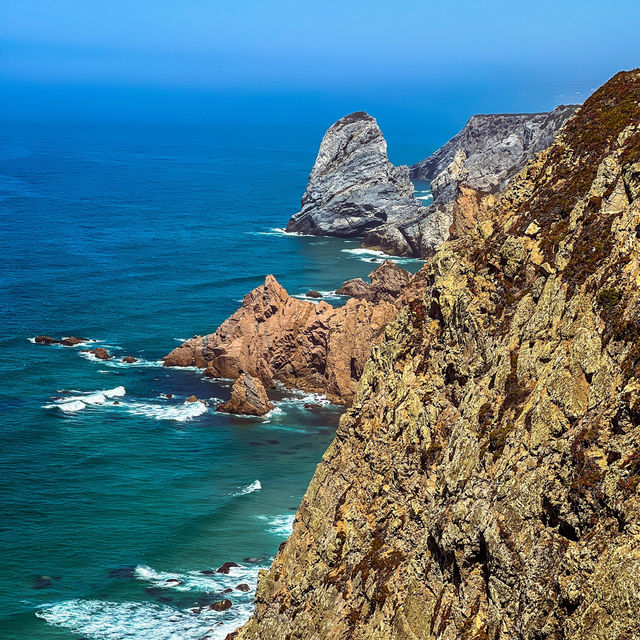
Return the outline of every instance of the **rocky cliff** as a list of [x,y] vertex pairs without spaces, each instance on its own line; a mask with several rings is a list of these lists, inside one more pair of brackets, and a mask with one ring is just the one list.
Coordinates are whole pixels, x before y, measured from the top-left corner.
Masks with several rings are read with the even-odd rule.
[[393,254],[426,257],[448,238],[453,220],[453,210],[461,188],[474,191],[476,199],[501,191],[511,178],[518,173],[534,155],[549,146],[560,129],[577,109],[577,105],[567,106],[562,105],[548,113],[474,115],[458,134],[428,158],[411,167],[411,178],[431,181],[433,201],[429,206],[418,211],[414,219],[388,222],[368,232],[364,237],[363,246],[384,250]]
[[408,166],[393,166],[388,160],[386,142],[375,119],[364,112],[356,112],[342,118],[328,129],[324,136],[301,203],[301,210],[291,218],[286,228],[289,232],[346,237],[362,236],[365,231],[390,220],[399,221],[414,218],[422,207],[413,196],[413,186],[410,180]]
[[[164,358],[165,366],[195,366],[203,368],[206,376],[236,379],[246,373],[270,387],[277,380],[290,387],[324,394],[336,404],[349,404],[373,344],[381,338],[385,325],[393,319],[398,310],[395,304],[387,299],[376,298],[375,303],[365,299],[351,298],[343,307],[335,308],[323,300],[313,303],[291,297],[273,276],[269,274],[263,284],[245,296],[241,307],[213,333],[205,336],[197,336],[183,343]],[[384,282],[388,282],[386,292],[391,284],[390,279],[382,274],[374,279],[381,288]]]
[[412,282],[410,298],[368,360],[352,407],[346,412],[298,510],[291,537],[280,549],[270,570],[260,575],[253,618],[233,636],[239,640],[375,640],[460,639],[487,640],[630,640],[640,637],[640,79],[638,70],[619,74],[591,97],[550,147],[530,162],[464,236],[444,244]]

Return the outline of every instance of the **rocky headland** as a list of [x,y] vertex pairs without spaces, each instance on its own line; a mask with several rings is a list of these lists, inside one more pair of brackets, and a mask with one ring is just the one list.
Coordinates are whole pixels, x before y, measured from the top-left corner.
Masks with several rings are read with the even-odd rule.
[[[353,113],[336,122],[325,134],[302,201],[301,211],[290,219],[286,231],[343,237],[363,237],[362,246],[396,255],[426,258],[454,232],[466,226],[475,209],[470,197],[478,203],[500,192],[533,156],[549,146],[560,129],[577,109],[576,105],[558,107],[549,113],[474,115],[460,132],[432,155],[409,169],[405,166],[394,167],[388,160],[386,141],[374,118],[364,112]],[[430,181],[434,201],[426,208],[416,199],[410,178]]]
[[[513,176],[517,175],[529,160],[552,143],[559,130],[576,111],[577,105],[567,106],[562,105],[547,113],[525,114],[494,114],[473,116],[458,134],[428,158],[411,167],[411,179],[430,181],[433,200],[429,206],[422,209],[414,219],[388,222],[366,233],[363,239],[363,246],[383,250],[390,254],[427,257],[450,236],[453,226],[459,230],[459,217],[472,196],[477,202],[500,192]],[[467,206],[465,216],[469,218],[470,212]]]
[[[479,211],[480,221],[467,217],[463,232],[443,244],[405,288],[400,311],[375,340],[352,402],[299,507],[290,538],[281,546],[270,570],[260,573],[254,614],[246,625],[229,636],[238,640],[423,640],[627,640],[640,637],[640,183],[640,70],[620,73],[590,97],[547,149],[534,156],[491,202],[479,202],[470,191],[465,206]],[[256,352],[264,353],[262,326],[293,302],[271,281],[246,301],[245,315],[255,309]],[[205,351],[215,361],[235,340],[230,338],[243,313],[215,339],[182,347],[192,363]],[[329,311],[319,304],[302,310],[299,334],[308,336]],[[269,356],[267,372],[278,372],[278,360]],[[370,302],[351,299],[351,308]],[[267,304],[273,293],[280,302]]]
[[[395,265],[385,263],[371,274],[371,285],[360,281],[366,289],[366,295],[350,298],[344,306],[335,308],[322,299],[315,303],[290,296],[271,274],[265,278],[265,282],[244,297],[242,306],[213,333],[205,336],[197,336],[183,343],[164,358],[165,366],[194,366],[202,368],[207,377],[236,379],[246,374],[268,388],[278,381],[289,387],[324,394],[335,404],[348,404],[352,401],[356,386],[374,344],[380,340],[386,324],[394,318],[398,310],[393,294],[400,295],[404,284],[408,283],[411,274]],[[236,397],[244,395],[244,389],[239,387],[236,391]]]

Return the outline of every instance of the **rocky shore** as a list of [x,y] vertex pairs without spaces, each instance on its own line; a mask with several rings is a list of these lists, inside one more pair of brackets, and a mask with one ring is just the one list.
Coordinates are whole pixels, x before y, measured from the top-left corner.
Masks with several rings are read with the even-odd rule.
[[[532,158],[489,202],[470,188],[456,197],[459,208],[474,215],[458,217],[457,238],[444,243],[405,288],[399,313],[383,332],[381,327],[354,396],[299,508],[290,538],[282,545],[270,570],[260,574],[254,614],[245,626],[228,636],[237,640],[323,639],[346,640],[561,640],[631,639],[640,637],[640,403],[640,231],[640,70],[620,73],[589,98],[548,148]],[[261,292],[252,294],[243,309],[257,309],[257,345],[266,333],[258,327],[293,303],[269,280]],[[297,335],[313,335],[314,318],[330,313],[319,305],[307,310]],[[213,341],[209,354],[215,359],[222,354],[240,317]],[[204,353],[210,343],[199,339],[184,353]],[[382,300],[374,309],[397,308]],[[265,372],[278,372],[272,357]],[[280,303],[264,307],[274,294]],[[372,303],[351,299],[353,307]]]
[[[398,310],[396,303],[410,279],[410,274],[396,265],[387,262],[371,273],[371,284],[360,280],[357,295],[349,299],[344,306],[335,308],[322,299],[316,303],[291,297],[272,275],[267,276],[264,283],[245,296],[241,307],[212,334],[194,337],[180,345],[163,359],[166,366],[194,366],[202,368],[207,377],[236,379],[246,375],[268,388],[278,381],[289,387],[326,395],[334,403],[347,405],[352,401],[356,386],[372,348],[381,338],[385,327],[395,316]],[[239,399],[222,410],[245,405]],[[242,388],[237,388],[236,397],[244,395]]]

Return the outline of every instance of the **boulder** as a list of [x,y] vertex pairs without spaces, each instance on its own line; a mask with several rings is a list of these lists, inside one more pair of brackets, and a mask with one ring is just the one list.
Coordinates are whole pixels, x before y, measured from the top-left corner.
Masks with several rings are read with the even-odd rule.
[[313,298],[322,298],[322,294],[317,291],[313,290],[310,290],[306,295],[306,297]]
[[234,414],[245,415],[263,416],[275,407],[269,400],[265,389],[260,380],[255,378],[248,374],[242,374],[235,380],[231,390],[231,397],[228,401],[217,406],[217,411]]
[[198,398],[194,395],[192,395],[187,398],[186,402],[193,403],[197,402],[198,400]]
[[86,339],[79,337],[75,336],[71,336],[62,339],[61,344],[65,346],[75,346],[82,343],[86,341]]
[[243,583],[236,586],[236,590],[243,592],[249,592],[250,590],[249,584]]
[[124,356],[121,360],[125,363],[134,363],[138,361],[137,358],[136,358],[132,356]]
[[34,338],[34,342],[37,344],[49,345],[54,344],[58,344],[61,342],[60,341],[52,337],[45,335],[41,335]]
[[88,352],[91,353],[97,358],[101,360],[108,360],[112,358],[112,357],[107,350],[102,347],[97,348]]
[[232,607],[232,602],[227,599],[223,599],[223,600],[215,602],[209,605],[206,609],[213,611],[226,611]]
[[422,206],[413,196],[413,186],[410,180],[408,166],[397,167],[390,163],[387,156],[387,145],[376,120],[365,112],[356,112],[342,118],[329,128],[324,136],[301,203],[301,210],[292,217],[287,226],[287,231],[318,235],[327,235],[343,237],[358,237],[363,235],[366,231],[390,220],[400,220],[413,218]]
[[370,283],[366,283],[363,279],[357,278],[347,281],[335,292],[341,295],[377,302],[384,300],[391,302],[396,301],[411,278],[411,273],[400,267],[392,261],[388,260],[369,274]]

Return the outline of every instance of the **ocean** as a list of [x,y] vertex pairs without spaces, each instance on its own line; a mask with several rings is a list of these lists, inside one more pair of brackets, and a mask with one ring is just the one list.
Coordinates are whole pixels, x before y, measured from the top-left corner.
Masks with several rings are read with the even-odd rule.
[[[196,640],[213,628],[212,638],[222,638],[250,615],[258,569],[266,567],[287,537],[301,497],[335,431],[341,409],[321,400],[321,409],[306,409],[307,395],[281,389],[274,394],[276,409],[263,419],[219,415],[209,406],[184,402],[192,393],[212,404],[229,396],[229,383],[205,381],[198,370],[162,368],[159,360],[185,338],[211,332],[240,305],[243,296],[272,272],[291,294],[303,296],[311,288],[325,293],[334,305],[345,301],[330,295],[345,279],[367,275],[383,257],[360,249],[357,241],[286,235],[282,229],[299,204],[324,128],[4,124],[0,126],[0,546],[0,637],[4,640],[123,640]],[[399,140],[389,154],[395,163],[417,161],[433,150],[433,144]],[[90,347],[37,346],[31,339],[39,334],[86,337]],[[81,350],[103,345],[118,358],[104,363]],[[227,596],[234,605],[225,612],[208,611],[207,605]],[[225,561],[240,564],[227,575],[214,572]],[[415,272],[421,263],[400,258],[399,263]],[[420,184],[417,195],[428,199],[428,185]],[[139,359],[133,365],[120,362],[124,354]]]

